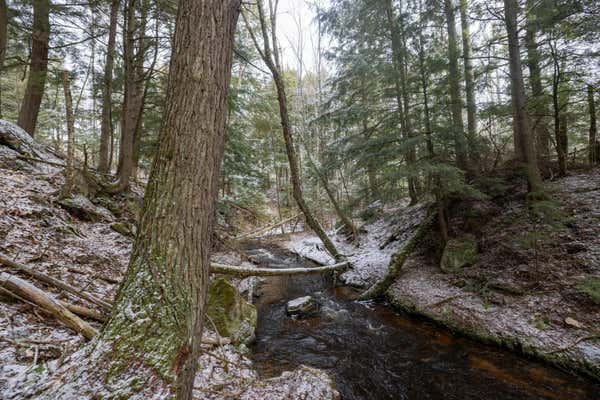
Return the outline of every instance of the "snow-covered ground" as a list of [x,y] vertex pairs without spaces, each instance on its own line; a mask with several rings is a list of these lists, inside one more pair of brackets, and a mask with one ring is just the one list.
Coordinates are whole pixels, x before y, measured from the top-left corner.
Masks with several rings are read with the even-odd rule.
[[[387,300],[398,307],[430,318],[454,330],[485,341],[496,343],[600,379],[600,308],[578,290],[578,286],[583,279],[600,275],[600,170],[571,175],[548,185],[570,220],[568,228],[550,229],[547,237],[540,240],[540,249],[536,252],[523,246],[523,238],[538,233],[541,228],[528,222],[523,196],[509,199],[500,210],[484,217],[475,228],[480,250],[476,263],[461,274],[448,274],[441,271],[435,257],[418,249],[408,258],[399,277],[386,293]],[[353,267],[340,276],[349,285],[366,288],[385,275],[391,257],[415,231],[425,215],[426,207],[401,205],[386,209],[380,217],[362,227],[358,246],[333,235],[333,240],[340,252],[347,256]],[[280,244],[300,255],[325,264],[333,262],[315,235],[305,232],[291,236]],[[498,207],[489,202],[473,204],[473,210]],[[464,221],[451,219],[452,228],[458,231],[464,229]],[[575,255],[569,247],[579,249]],[[438,240],[432,234],[427,240]]]
[[[111,221],[116,220],[107,209],[101,210],[112,218],[94,222],[78,220],[56,202],[59,190],[64,181],[62,168],[20,160],[16,152],[0,142],[0,251],[16,260],[106,301],[112,301],[126,269],[133,239],[111,230]],[[53,374],[85,345],[85,341],[80,335],[44,313],[38,308],[0,293],[0,399],[23,399],[25,394],[46,384],[60,382]],[[195,394],[200,399],[331,399],[337,396],[330,377],[322,371],[302,366],[277,378],[261,379],[253,368],[252,362],[241,349],[230,345],[214,346],[206,345],[199,361],[200,368],[196,377]],[[94,305],[84,304],[60,291],[36,281],[30,281],[53,297],[89,307]],[[215,254],[215,261],[231,264],[247,264],[235,253]],[[64,387],[60,398],[83,399],[75,387]],[[242,291],[251,291],[253,277],[235,282]],[[152,394],[141,393],[138,398],[158,400],[166,397],[157,392]],[[101,329],[101,323],[88,321],[94,328]],[[45,154],[54,162],[62,162],[59,158]],[[15,273],[0,265],[0,270]],[[136,376],[135,368],[131,373],[131,380]],[[208,331],[207,336],[215,335]]]

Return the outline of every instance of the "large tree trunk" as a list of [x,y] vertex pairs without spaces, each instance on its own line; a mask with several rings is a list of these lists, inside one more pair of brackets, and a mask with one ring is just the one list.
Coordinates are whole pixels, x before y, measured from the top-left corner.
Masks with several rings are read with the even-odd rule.
[[462,116],[462,111],[463,103],[460,91],[460,75],[458,65],[459,52],[458,48],[455,21],[455,12],[452,0],[444,0],[444,8],[446,19],[448,39],[448,76],[452,118],[455,147],[457,166],[465,171],[470,171],[467,155],[467,145],[464,132],[464,124]]
[[62,75],[63,86],[65,101],[65,107],[67,127],[67,136],[68,140],[67,145],[67,155],[66,176],[65,183],[61,191],[61,198],[71,197],[74,184],[74,118],[71,93],[69,71],[62,71],[61,75]]
[[[392,0],[387,0],[386,5],[386,12],[388,24],[388,28],[390,32],[393,63],[395,72],[395,83],[396,99],[400,124],[403,131],[405,139],[411,140],[414,136],[410,117],[408,87],[405,62],[405,47],[402,36],[405,34],[399,31],[392,3]],[[409,171],[408,185],[410,201],[411,205],[418,201],[417,187],[418,185],[415,176],[410,176],[415,171]],[[409,170],[416,161],[416,153],[413,145],[409,145],[406,152],[406,160]],[[400,27],[403,31],[402,17],[400,17]]]
[[472,166],[476,170],[479,166],[479,152],[477,148],[477,111],[475,97],[475,86],[472,63],[471,41],[468,17],[468,7],[467,0],[460,0],[460,6],[461,32],[463,51],[465,88],[467,112],[467,133],[469,149],[469,155]]
[[50,29],[49,18],[49,0],[33,0],[34,18],[32,36],[31,59],[26,89],[19,113],[18,120],[18,125],[32,136],[34,136],[39,110],[43,96],[47,71]]
[[594,88],[592,85],[588,85],[587,89],[590,120],[589,137],[589,149],[588,154],[590,166],[599,163],[600,163],[600,145],[597,140],[597,122],[595,105],[594,92]]
[[[240,0],[180,0],[172,52],[165,110],[157,150],[143,204],[138,232],[125,278],[119,290],[113,313],[93,347],[87,347],[87,356],[80,370],[62,377],[62,385],[56,385],[42,398],[87,399],[113,396],[118,387],[120,398],[130,398],[133,393],[162,394],[163,398],[191,399],[193,381],[199,356],[209,272],[209,253],[223,147],[229,83],[236,20],[240,5]],[[66,394],[75,387],[80,391],[76,396]]]
[[532,93],[533,129],[534,141],[536,146],[538,158],[546,158],[549,154],[549,135],[547,123],[545,116],[547,112],[546,108],[544,92],[541,77],[540,56],[536,39],[537,27],[535,5],[535,0],[527,0],[527,7],[528,8],[525,39],[527,51],[527,61],[529,72],[529,76]]
[[509,65],[511,80],[511,93],[513,112],[513,126],[517,159],[524,164],[527,174],[529,187],[529,191],[540,194],[542,190],[542,185],[532,138],[531,138],[522,71],[521,59],[519,49],[518,26],[517,27],[518,4],[517,0],[504,0],[504,9],[508,39],[509,55]]
[[109,37],[106,52],[106,60],[104,69],[102,103],[101,132],[100,140],[99,161],[98,168],[100,172],[105,173],[109,172],[110,167],[109,162],[110,142],[112,133],[112,119],[111,115],[112,105],[112,84],[116,38],[118,14],[120,4],[120,0],[112,0],[110,8]]

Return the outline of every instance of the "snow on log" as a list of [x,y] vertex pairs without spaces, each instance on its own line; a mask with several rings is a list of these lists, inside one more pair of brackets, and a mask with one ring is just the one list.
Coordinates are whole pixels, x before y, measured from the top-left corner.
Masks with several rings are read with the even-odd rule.
[[326,266],[311,268],[305,268],[301,267],[277,269],[273,268],[258,268],[235,266],[213,263],[211,263],[211,272],[230,275],[235,275],[240,277],[257,276],[272,276],[289,275],[310,274],[331,272],[345,269],[349,267],[350,263],[346,261],[339,263]]
[[84,336],[86,339],[90,339],[97,335],[97,331],[91,326],[66,308],[57,300],[49,296],[44,292],[33,285],[13,275],[4,272],[0,272],[0,287],[4,288],[9,293],[18,298],[27,300],[39,306],[47,312],[55,317],[65,324]]

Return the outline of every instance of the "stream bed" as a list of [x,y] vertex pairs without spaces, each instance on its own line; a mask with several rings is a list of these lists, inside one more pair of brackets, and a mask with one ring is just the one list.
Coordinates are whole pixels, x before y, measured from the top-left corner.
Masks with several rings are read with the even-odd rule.
[[[320,275],[297,275],[265,278],[256,289],[254,302],[258,309],[257,339],[252,348],[252,357],[261,376],[270,377],[304,364],[328,371],[333,377],[337,388],[344,400],[367,399],[564,399],[572,400],[600,398],[600,384],[580,376],[576,376],[496,347],[486,345],[458,336],[430,322],[397,312],[380,303],[353,301],[358,292],[348,287],[334,287],[331,277]],[[294,266],[316,266],[279,247],[248,243],[247,253],[263,267],[284,268]],[[287,301],[305,295],[313,295],[320,304],[320,312],[311,318],[297,319],[286,316],[285,305]]]

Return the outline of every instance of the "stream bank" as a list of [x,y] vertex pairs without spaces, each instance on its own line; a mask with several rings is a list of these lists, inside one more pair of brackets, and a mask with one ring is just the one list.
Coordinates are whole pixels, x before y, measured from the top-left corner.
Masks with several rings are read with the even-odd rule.
[[[593,399],[600,386],[586,379],[566,373],[493,346],[489,346],[458,336],[426,320],[395,311],[390,307],[373,301],[361,302],[355,300],[360,291],[349,287],[334,287],[331,277],[318,275],[267,277],[257,286],[255,304],[258,309],[257,341],[251,347],[253,361],[261,377],[276,376],[285,370],[295,369],[299,364],[308,365],[330,373],[344,400],[415,399]],[[280,268],[315,265],[275,246],[255,244],[247,251],[262,267]],[[286,315],[285,307],[286,301],[305,295],[313,296],[320,305],[318,314],[305,318],[294,318]]]
[[[516,186],[511,192],[513,197],[459,204],[449,218],[456,237],[467,232],[476,238],[479,253],[474,264],[454,273],[444,273],[439,266],[440,253],[435,248],[440,239],[431,233],[406,262],[399,277],[385,293],[386,301],[401,310],[425,317],[451,330],[484,342],[502,346],[566,369],[600,380],[600,306],[581,289],[584,284],[600,276],[600,170],[595,170],[572,175],[548,184],[565,215],[565,223],[559,229],[529,222],[522,187]],[[343,238],[335,237],[334,241],[339,250],[347,256],[353,267],[340,276],[344,283],[362,289],[369,287],[385,275],[391,257],[413,234],[426,214],[427,206],[420,204],[410,207],[405,202],[377,209],[377,217],[363,225],[358,245],[346,242]],[[322,263],[332,262],[316,237],[302,232],[277,242],[289,250]],[[543,237],[534,249],[526,245],[528,238],[538,234]],[[462,214],[470,216],[466,221],[455,216]]]

